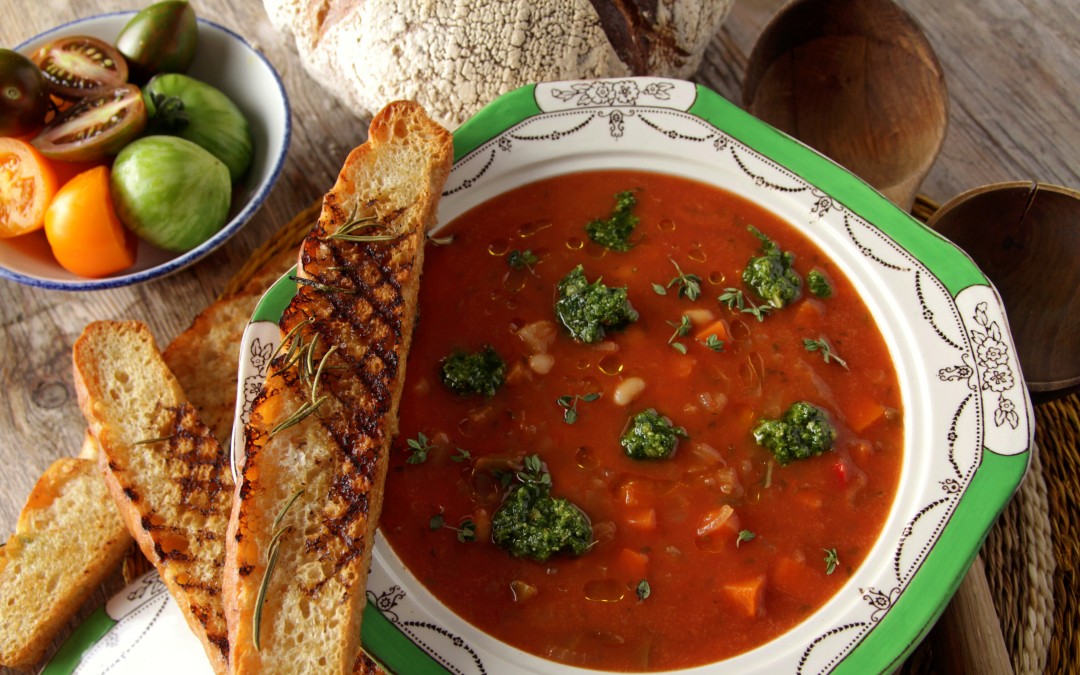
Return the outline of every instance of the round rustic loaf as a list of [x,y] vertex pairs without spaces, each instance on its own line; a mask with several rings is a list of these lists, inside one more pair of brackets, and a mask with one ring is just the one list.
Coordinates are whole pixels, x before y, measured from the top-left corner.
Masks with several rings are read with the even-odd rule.
[[367,115],[396,99],[415,99],[439,122],[452,130],[497,96],[529,82],[639,75],[653,75],[686,78],[698,68],[706,46],[718,30],[733,0],[262,0],[274,27],[293,34],[304,69],[347,106]]

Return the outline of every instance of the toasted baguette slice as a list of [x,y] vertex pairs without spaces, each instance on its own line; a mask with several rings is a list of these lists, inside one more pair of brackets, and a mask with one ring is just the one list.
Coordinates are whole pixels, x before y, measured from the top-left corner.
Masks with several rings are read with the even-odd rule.
[[[426,229],[435,221],[437,202],[452,160],[452,137],[413,103],[399,101],[388,106],[372,120],[368,141],[350,153],[334,187],[325,197],[319,221],[301,246],[299,291],[282,316],[281,327],[287,338],[254,407],[246,433],[246,458],[234,501],[227,546],[225,597],[234,673],[352,673],[358,665],[360,628],[371,549],[381,507],[390,441],[397,428],[397,410],[415,314]],[[367,240],[357,241],[339,236],[349,231]]]
[[229,648],[220,595],[225,533],[232,495],[232,480],[227,457],[186,398],[175,377],[166,366],[147,327],[139,322],[96,322],[88,325],[73,347],[75,383],[81,409],[100,447],[98,460],[115,504],[145,556],[153,562],[195,634],[202,641],[215,672],[226,672]]
[[57,633],[84,602],[92,591],[114,571],[130,545],[131,540],[93,461],[74,457],[55,460],[37,482],[20,515],[15,532],[0,551],[0,665],[16,668],[29,668],[38,662]]

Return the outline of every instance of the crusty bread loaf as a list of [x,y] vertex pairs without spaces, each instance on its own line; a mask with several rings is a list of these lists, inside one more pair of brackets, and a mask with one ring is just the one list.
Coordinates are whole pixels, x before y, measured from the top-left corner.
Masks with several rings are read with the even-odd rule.
[[405,0],[397,2],[365,2],[358,0],[262,0],[273,26],[293,35],[301,63],[310,75],[350,109],[372,113],[386,101],[400,98],[416,100],[440,123],[453,129],[499,95],[533,82],[647,75],[687,78],[699,67],[706,48],[719,29],[734,0],[501,0],[497,2],[457,2],[449,0]]
[[147,327],[139,322],[96,322],[88,325],[73,347],[75,383],[81,409],[100,447],[98,459],[114,501],[128,528],[176,600],[194,633],[199,637],[216,672],[226,671],[229,648],[220,594],[224,548],[222,535],[225,531],[232,497],[232,482],[228,458],[187,399],[175,376],[168,370]]
[[14,533],[0,551],[0,665],[17,668],[29,668],[38,662],[58,631],[83,603],[92,591],[113,572],[132,541],[92,460],[63,457],[53,462],[37,482],[21,513]]
[[434,222],[438,199],[452,160],[452,138],[413,102],[388,104],[372,121],[367,142],[350,153],[334,187],[325,196],[320,219],[301,247],[298,293],[282,315],[281,328],[288,339],[273,363],[246,430],[245,461],[234,501],[227,545],[225,598],[234,673],[352,673],[358,666],[360,625],[373,538],[380,511],[390,441],[396,430],[396,414],[415,314],[426,229]]

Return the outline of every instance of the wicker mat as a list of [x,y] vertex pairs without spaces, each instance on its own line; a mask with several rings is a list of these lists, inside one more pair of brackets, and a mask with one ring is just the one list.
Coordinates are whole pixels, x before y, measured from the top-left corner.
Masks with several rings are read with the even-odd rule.
[[[1080,432],[1080,393],[1036,406],[1036,448],[1028,474],[988,536],[982,552],[988,582],[1012,664],[1016,674],[1059,673],[1072,672],[1080,663],[1080,641],[1076,632],[1080,622],[1077,605],[1080,552]],[[268,284],[289,266],[287,252],[296,248],[318,218],[320,203],[315,203],[300,213],[257,251],[225,288],[224,297],[251,288],[252,282]],[[931,640],[926,640],[898,671],[907,675],[938,673]],[[912,213],[923,221],[936,210],[936,204],[920,196]]]

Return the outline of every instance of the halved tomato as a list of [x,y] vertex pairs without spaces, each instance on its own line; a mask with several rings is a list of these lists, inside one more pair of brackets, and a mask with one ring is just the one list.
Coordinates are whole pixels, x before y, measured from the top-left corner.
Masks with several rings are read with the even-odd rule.
[[109,169],[104,166],[99,166],[76,176],[57,192],[45,215],[45,233],[57,261],[70,272],[85,277],[103,277],[131,266],[136,260],[137,238],[122,225],[114,209],[109,188]]
[[120,52],[112,46],[97,38],[86,36],[69,36],[55,40],[40,48],[33,56],[33,60],[42,71],[51,91],[58,96],[68,99],[80,98],[97,94],[127,82],[128,76],[128,65]]
[[31,142],[45,157],[67,161],[88,161],[119,152],[121,148],[140,134],[147,125],[147,111],[139,88],[134,85],[124,84],[96,96],[80,100],[48,124]]
[[28,143],[18,139],[0,137],[0,238],[13,237],[39,229],[43,224],[46,210],[57,189],[57,180],[51,165]]

